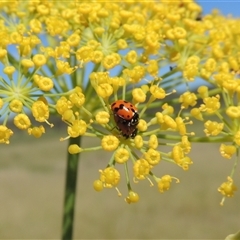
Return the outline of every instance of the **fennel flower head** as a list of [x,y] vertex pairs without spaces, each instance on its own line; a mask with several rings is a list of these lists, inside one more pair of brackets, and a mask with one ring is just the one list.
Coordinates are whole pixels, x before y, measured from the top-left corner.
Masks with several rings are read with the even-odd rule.
[[[0,58],[2,73],[0,79],[0,111],[1,115],[0,136],[0,143],[8,144],[14,131],[7,126],[11,117],[17,129],[25,130],[34,137],[41,137],[44,132],[54,124],[49,119],[51,115],[58,115],[66,125],[66,135],[61,140],[83,136],[99,138],[99,146],[86,148],[76,145],[70,145],[68,150],[71,155],[87,151],[106,151],[109,155],[94,185],[95,190],[99,191],[105,188],[116,188],[119,195],[121,194],[117,186],[122,177],[117,168],[124,165],[128,194],[125,199],[129,204],[139,201],[139,195],[132,189],[129,171],[131,167],[134,183],[147,178],[151,186],[155,182],[160,192],[164,192],[170,188],[172,180],[180,181],[167,173],[160,176],[154,172],[156,166],[166,161],[187,170],[193,162],[188,155],[191,150],[190,138],[195,134],[187,130],[187,126],[198,120],[204,124],[203,131],[209,139],[223,135],[232,141],[232,145],[221,145],[221,156],[230,159],[240,146],[240,133],[239,125],[240,109],[237,104],[240,91],[238,76],[240,60],[239,41],[239,33],[237,20],[224,18],[218,12],[202,17],[200,6],[193,1],[184,2],[180,1],[131,1],[113,2],[68,0],[70,1],[12,1],[0,3],[1,18],[0,23]],[[197,77],[206,82],[195,91],[190,88]],[[225,196],[233,196],[225,193],[225,184],[218,189]],[[209,119],[209,115],[216,115],[220,120],[215,122]],[[225,109],[229,120],[225,120],[220,109]],[[184,91],[175,91],[180,84],[184,87]],[[228,183],[233,183],[232,174],[228,179]]]

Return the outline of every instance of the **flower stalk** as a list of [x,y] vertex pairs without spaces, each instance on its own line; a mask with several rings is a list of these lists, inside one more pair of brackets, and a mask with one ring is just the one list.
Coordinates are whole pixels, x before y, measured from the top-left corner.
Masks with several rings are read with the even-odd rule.
[[[73,239],[74,222],[75,210],[76,196],[76,192],[78,173],[79,169],[78,168],[79,163],[80,153],[74,154],[70,154],[68,151],[67,158],[67,162],[65,180],[65,190],[64,203],[63,212],[62,233],[62,240],[66,240]],[[81,145],[81,138],[80,136],[76,138],[69,138],[69,142],[68,146],[75,144],[80,145]]]

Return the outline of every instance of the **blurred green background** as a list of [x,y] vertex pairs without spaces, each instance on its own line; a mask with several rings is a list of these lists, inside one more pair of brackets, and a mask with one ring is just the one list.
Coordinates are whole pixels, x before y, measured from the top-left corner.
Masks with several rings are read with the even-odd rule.
[[[205,144],[193,144],[193,149],[190,155],[194,163],[190,167],[189,171],[184,171],[176,165],[162,162],[154,172],[158,176],[169,174],[179,178],[181,183],[177,184],[173,181],[171,189],[163,194],[159,193],[156,185],[150,188],[148,181],[142,181],[137,184],[133,184],[133,189],[140,194],[140,203],[128,205],[123,199],[127,194],[124,175],[122,177],[119,188],[123,196],[119,197],[114,189],[106,189],[100,193],[93,191],[92,182],[99,177],[98,169],[104,169],[111,155],[101,151],[82,154],[82,159],[79,168],[78,189],[74,235],[74,239],[224,239],[228,234],[236,232],[240,229],[240,193],[236,192],[234,198],[226,199],[224,207],[219,205],[222,197],[216,190],[230,173],[234,160],[226,160],[220,157],[218,150],[220,144]],[[66,153],[67,141],[61,143],[58,138],[66,136],[66,130],[57,125],[54,129],[47,129],[47,133],[40,139],[36,139],[23,133],[15,133],[11,140],[10,145],[0,145],[1,160],[0,166],[0,239],[60,239],[61,235],[62,211],[65,179]],[[99,145],[100,141],[89,138],[83,138],[83,147]],[[239,173],[235,174],[236,184],[240,187]],[[122,173],[123,166],[118,166]]]

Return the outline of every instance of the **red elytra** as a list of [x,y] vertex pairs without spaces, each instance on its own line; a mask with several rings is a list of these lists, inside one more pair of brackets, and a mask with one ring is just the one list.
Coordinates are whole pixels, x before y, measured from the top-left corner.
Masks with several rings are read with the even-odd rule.
[[137,134],[137,125],[139,120],[139,116],[137,112],[137,108],[131,103],[124,100],[118,100],[111,104],[111,109],[114,115],[114,119],[118,129],[120,130],[122,135],[127,138],[132,137],[130,138],[134,138]]
[[137,108],[131,103],[124,100],[118,100],[111,104],[111,110],[115,113],[120,117],[126,120],[131,120],[134,116],[136,112],[137,114]]

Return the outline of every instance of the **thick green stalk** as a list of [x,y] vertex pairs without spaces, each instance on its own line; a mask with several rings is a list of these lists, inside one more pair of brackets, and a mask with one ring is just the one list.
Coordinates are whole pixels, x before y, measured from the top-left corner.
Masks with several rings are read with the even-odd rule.
[[[77,176],[78,170],[79,154],[69,154],[68,152],[67,159],[66,179],[65,188],[64,209],[63,221],[62,230],[62,240],[69,240],[73,239],[74,214],[75,205],[76,193]],[[74,144],[80,145],[81,137],[76,137],[78,138],[70,138],[69,141],[69,145]]]

